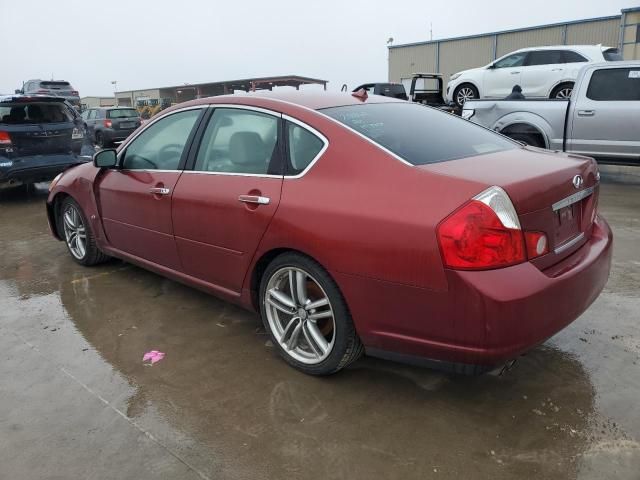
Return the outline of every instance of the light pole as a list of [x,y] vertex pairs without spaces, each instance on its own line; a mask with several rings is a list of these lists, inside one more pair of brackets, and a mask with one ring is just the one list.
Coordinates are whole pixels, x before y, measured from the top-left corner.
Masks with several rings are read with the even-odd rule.
[[117,86],[117,80],[113,80],[115,81],[111,81],[111,83],[113,86],[114,95],[115,103],[116,108],[118,105],[118,99],[116,94]]

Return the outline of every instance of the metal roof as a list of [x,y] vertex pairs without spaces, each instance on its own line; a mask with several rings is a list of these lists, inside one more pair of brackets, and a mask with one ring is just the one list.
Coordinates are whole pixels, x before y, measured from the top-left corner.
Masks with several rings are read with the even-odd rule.
[[[476,34],[457,37],[452,37],[440,39],[417,42],[395,45],[390,45],[386,48],[391,49],[430,44],[436,44],[442,42],[471,39],[504,34],[528,31],[577,24],[594,22],[617,19],[621,19],[621,15],[614,15],[578,20],[560,22],[536,26],[505,30],[486,33]],[[633,11],[640,10],[640,7],[629,9],[626,11]]]

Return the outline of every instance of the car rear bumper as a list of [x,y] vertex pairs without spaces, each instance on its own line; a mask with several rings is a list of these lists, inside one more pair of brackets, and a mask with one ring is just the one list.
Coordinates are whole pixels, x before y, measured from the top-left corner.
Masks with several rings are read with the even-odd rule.
[[102,130],[104,140],[108,142],[112,142],[123,141],[137,129],[137,127],[132,128],[124,130],[125,129],[117,129],[119,130],[111,129],[106,129]]
[[70,154],[52,154],[50,155],[40,155],[20,157],[15,159],[10,159],[0,156],[0,187],[52,180],[56,175],[70,167],[84,162],[88,159]]
[[357,280],[338,275],[339,283],[347,298],[356,326],[369,354],[415,363],[415,359],[432,360],[451,370],[462,372],[481,371],[508,361],[541,343],[568,325],[584,312],[600,293],[608,280],[612,253],[612,233],[604,218],[597,218],[590,240],[572,255],[545,271],[541,271],[529,262],[507,268],[485,271],[447,271],[449,291],[438,292],[362,279]]

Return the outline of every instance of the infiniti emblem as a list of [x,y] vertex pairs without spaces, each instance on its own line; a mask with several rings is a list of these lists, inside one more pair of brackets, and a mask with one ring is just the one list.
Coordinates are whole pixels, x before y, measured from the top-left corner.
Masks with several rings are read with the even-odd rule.
[[572,182],[574,187],[577,189],[578,189],[582,186],[584,182],[582,177],[579,175],[575,175],[573,178]]

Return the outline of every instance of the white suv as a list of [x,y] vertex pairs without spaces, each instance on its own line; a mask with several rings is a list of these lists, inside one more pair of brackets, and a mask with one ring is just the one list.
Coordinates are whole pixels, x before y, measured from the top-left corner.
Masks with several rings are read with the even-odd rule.
[[512,91],[513,86],[520,85],[525,98],[565,98],[570,96],[578,72],[584,64],[606,61],[623,60],[617,49],[600,45],[586,46],[571,45],[524,48],[508,54],[483,67],[467,70],[451,75],[447,88],[446,96],[447,102],[455,102],[460,108],[467,99],[488,98],[506,98]]

